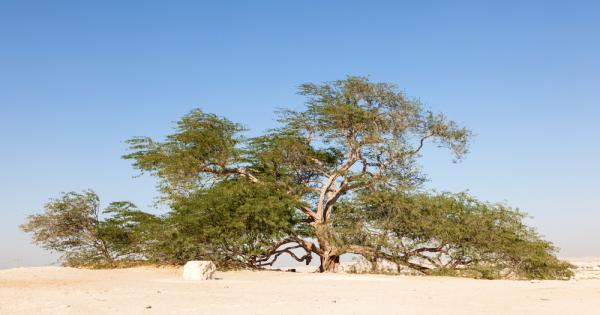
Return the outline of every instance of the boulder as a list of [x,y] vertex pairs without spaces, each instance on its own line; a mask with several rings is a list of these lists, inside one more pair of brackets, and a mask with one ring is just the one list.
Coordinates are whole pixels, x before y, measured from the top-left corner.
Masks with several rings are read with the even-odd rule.
[[215,264],[211,261],[189,261],[184,265],[183,272],[183,279],[188,280],[208,280],[213,278],[213,275],[216,270]]

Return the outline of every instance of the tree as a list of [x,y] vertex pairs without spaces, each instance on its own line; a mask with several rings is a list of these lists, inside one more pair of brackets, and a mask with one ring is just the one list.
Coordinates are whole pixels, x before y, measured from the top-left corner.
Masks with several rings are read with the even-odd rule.
[[128,202],[113,202],[102,213],[106,215],[112,215],[106,221],[100,218],[100,204],[98,196],[92,191],[88,190],[80,193],[72,192],[64,193],[58,198],[50,200],[44,207],[44,213],[29,216],[26,223],[21,226],[21,230],[33,234],[33,242],[49,250],[61,253],[61,259],[68,265],[113,265],[116,261],[126,257],[131,258],[141,252],[139,235],[148,229],[140,225],[146,222],[159,220],[152,215],[140,211],[132,204]]
[[264,255],[275,254],[281,246],[292,244],[318,256],[321,260],[321,271],[335,271],[343,252],[331,231],[334,209],[342,200],[352,200],[354,192],[374,187],[414,187],[420,180],[414,161],[428,140],[450,149],[458,159],[466,152],[470,132],[441,115],[424,110],[419,101],[408,98],[391,84],[373,83],[362,77],[348,77],[347,79],[319,85],[303,84],[298,93],[307,97],[305,111],[284,111],[280,113],[281,127],[260,137],[246,139],[242,135],[243,129],[240,125],[214,115],[195,110],[177,122],[177,131],[161,143],[145,137],[131,138],[129,142],[132,152],[124,157],[134,161],[134,167],[151,173],[161,179],[160,187],[166,200],[177,201],[190,196],[200,189],[234,178],[243,179],[255,184],[268,183],[283,188],[296,204],[296,210],[304,216],[304,221],[317,243],[292,234],[276,243],[277,247]]
[[256,137],[246,137],[243,126],[227,119],[195,109],[178,121],[174,132],[161,141],[139,136],[128,140],[130,152],[123,157],[132,161],[134,168],[157,177],[162,201],[171,209],[161,217],[142,212],[129,202],[112,203],[103,213],[106,218],[99,218],[98,199],[92,192],[70,193],[48,203],[44,214],[31,216],[23,229],[34,234],[34,241],[48,249],[61,251],[70,262],[142,260],[164,263],[183,263],[188,260],[207,259],[215,261],[220,268],[259,268],[271,265],[283,254],[308,265],[315,254],[320,260],[320,272],[336,272],[342,254],[359,254],[371,262],[373,271],[384,261],[425,274],[440,274],[492,278],[508,277],[561,279],[571,277],[570,265],[555,258],[556,248],[523,222],[525,214],[505,205],[479,201],[467,194],[433,193],[423,189],[424,176],[420,173],[417,161],[427,143],[449,149],[457,162],[467,153],[470,131],[439,114],[426,110],[418,100],[408,98],[392,84],[372,82],[363,77],[349,77],[343,80],[319,84],[302,84],[298,92],[307,98],[302,111],[283,110],[278,113],[279,127]]

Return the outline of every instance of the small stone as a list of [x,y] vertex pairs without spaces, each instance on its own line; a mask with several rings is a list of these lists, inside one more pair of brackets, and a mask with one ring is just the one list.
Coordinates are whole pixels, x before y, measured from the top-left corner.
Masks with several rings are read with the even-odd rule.
[[188,280],[207,280],[212,279],[216,268],[215,264],[211,261],[189,261],[184,265],[183,275],[183,279]]
[[153,307],[149,305],[144,308],[148,309],[151,309]]

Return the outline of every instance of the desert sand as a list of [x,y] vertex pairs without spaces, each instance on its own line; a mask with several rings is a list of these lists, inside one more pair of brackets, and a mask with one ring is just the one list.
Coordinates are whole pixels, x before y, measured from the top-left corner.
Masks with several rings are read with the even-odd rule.
[[90,270],[56,267],[19,268],[0,271],[0,314],[248,314],[528,314],[600,314],[600,259],[592,260],[579,261],[578,277],[568,281],[540,281],[480,280],[459,278],[341,274],[321,274],[301,272],[254,271],[217,272],[213,281],[186,281],[181,278],[181,268],[139,268],[108,270]]

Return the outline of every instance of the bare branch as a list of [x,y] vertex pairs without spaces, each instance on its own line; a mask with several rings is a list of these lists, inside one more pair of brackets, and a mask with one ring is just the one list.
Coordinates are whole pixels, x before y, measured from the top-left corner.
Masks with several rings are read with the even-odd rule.
[[326,216],[325,199],[326,195],[330,190],[336,179],[349,169],[358,161],[358,153],[353,151],[349,153],[348,160],[337,170],[336,170],[334,174],[330,176],[325,184],[321,189],[321,192],[319,197],[319,201],[317,205],[317,217],[319,217],[322,222],[326,222]]
[[[255,260],[255,265],[259,267],[268,266],[272,266],[277,259],[283,254],[287,253],[288,254],[297,261],[301,262],[304,261],[308,265],[311,261],[313,252],[317,253],[319,251],[314,244],[301,239],[296,236],[291,236],[291,237],[281,240],[272,245],[268,251]],[[295,249],[300,249],[300,248],[305,250],[305,254],[301,256],[296,255],[292,250]],[[284,248],[279,247],[292,243],[296,243],[297,245]]]
[[411,151],[407,152],[404,153],[399,156],[402,158],[412,156],[420,152],[420,151],[424,146],[425,141],[429,138],[433,136],[433,134],[428,134],[420,138],[419,142],[419,146],[415,149]]
[[299,210],[306,214],[311,222],[313,221],[317,221],[319,218],[317,215],[311,208],[302,206],[303,207],[299,207]]

